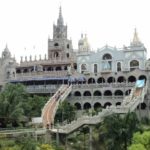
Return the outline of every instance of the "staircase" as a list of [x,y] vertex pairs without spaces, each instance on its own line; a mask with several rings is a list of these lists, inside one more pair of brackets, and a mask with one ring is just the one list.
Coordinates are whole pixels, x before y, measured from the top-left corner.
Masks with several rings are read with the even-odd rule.
[[75,120],[69,124],[67,124],[63,126],[59,126],[59,128],[55,129],[51,129],[52,132],[57,132],[65,134],[68,134],[72,132],[82,126],[86,124],[96,124],[102,122],[105,117],[115,113],[121,114],[125,114],[129,112],[133,112],[137,107],[138,105],[144,101],[144,97],[147,92],[147,83],[144,87],[140,88],[138,88],[134,87],[131,91],[130,95],[125,97],[121,106],[113,106],[107,107],[107,108],[102,110],[98,115],[92,116],[82,116],[82,117]]
[[71,91],[72,89],[72,85],[68,86],[70,85],[62,85],[53,96],[49,99],[45,105],[42,110],[42,117],[43,127],[45,128],[49,128],[54,123],[54,119],[56,112],[58,108],[59,102],[60,102],[64,101]]

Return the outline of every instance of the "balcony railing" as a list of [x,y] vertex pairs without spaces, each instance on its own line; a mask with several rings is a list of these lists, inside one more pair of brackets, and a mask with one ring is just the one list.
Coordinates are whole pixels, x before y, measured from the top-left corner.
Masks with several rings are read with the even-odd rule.
[[107,83],[93,84],[77,84],[73,85],[73,89],[83,88],[87,88],[85,89],[90,88],[90,89],[93,88],[101,88],[108,87],[117,88],[128,87],[132,87],[136,84],[134,82],[130,82],[128,83]]
[[37,77],[63,77],[67,76],[67,71],[65,70],[63,71],[48,71],[38,72],[34,72],[22,73],[16,74],[16,77],[12,79],[18,80],[16,79],[30,79],[34,77],[34,78]]
[[26,91],[29,93],[55,93],[56,91],[60,86],[61,85],[34,85],[32,86],[28,86],[26,87]]

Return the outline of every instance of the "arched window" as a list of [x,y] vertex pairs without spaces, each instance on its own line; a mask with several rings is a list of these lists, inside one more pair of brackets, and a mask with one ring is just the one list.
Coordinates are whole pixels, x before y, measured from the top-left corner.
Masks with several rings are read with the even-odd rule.
[[74,106],[75,106],[77,110],[81,110],[81,104],[79,103],[75,103]]
[[106,106],[110,106],[113,105],[109,102],[108,102],[104,104],[104,108],[108,107]]
[[91,96],[91,92],[89,91],[85,91],[83,95],[86,96]]
[[57,52],[55,52],[54,55],[55,59],[57,57],[59,57],[59,53]]
[[126,96],[130,94],[131,90],[132,89],[130,89],[126,91],[125,94]]
[[94,84],[95,83],[95,79],[93,78],[89,78],[88,80],[88,84]]
[[128,81],[129,82],[136,82],[136,77],[134,76],[129,76]]
[[115,78],[113,77],[109,77],[107,80],[108,83],[114,83],[115,82]]
[[145,80],[146,83],[147,77],[144,75],[140,75],[139,78],[139,80]]
[[101,84],[99,83],[105,83],[105,79],[103,77],[99,77],[101,78],[98,78],[97,83]]
[[132,60],[130,63],[130,69],[131,71],[135,69],[138,69],[139,67],[139,61],[135,60]]
[[121,71],[121,62],[118,62],[117,65],[117,72]]
[[60,45],[57,43],[54,44],[55,48],[56,47]]
[[103,56],[103,60],[107,60],[112,59],[112,56],[109,54],[104,54]]
[[104,96],[112,96],[112,92],[110,90],[106,90],[104,93]]
[[120,106],[121,104],[121,102],[117,102],[116,105],[116,106]]
[[89,103],[85,103],[84,105],[84,109],[90,109],[91,108],[91,104]]
[[120,90],[116,90],[114,94],[116,95],[114,96],[123,96],[123,92]]
[[81,67],[81,73],[84,73],[84,71],[87,71],[87,65],[86,64],[82,64]]
[[109,54],[104,54],[102,58],[102,70],[105,71],[111,71],[112,67],[112,56]]
[[96,96],[101,96],[101,92],[99,91],[95,91],[93,95]]
[[123,82],[126,82],[126,80],[124,76],[120,76],[119,78],[118,76],[117,82],[121,82],[119,83]]
[[102,107],[100,103],[96,102],[94,105],[94,110],[97,110],[101,108]]
[[146,109],[146,104],[145,103],[141,103],[141,109],[144,110]]
[[81,96],[81,93],[78,91],[77,90],[74,94],[74,96]]

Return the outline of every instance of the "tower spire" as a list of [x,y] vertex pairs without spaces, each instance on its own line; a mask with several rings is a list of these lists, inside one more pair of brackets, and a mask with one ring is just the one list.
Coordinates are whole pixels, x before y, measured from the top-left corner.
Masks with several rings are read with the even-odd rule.
[[131,43],[132,46],[138,46],[142,44],[138,36],[138,34],[136,28],[134,30],[134,34],[133,39]]
[[57,21],[57,25],[63,25],[64,23],[62,15],[62,9],[60,5],[59,12],[59,16]]

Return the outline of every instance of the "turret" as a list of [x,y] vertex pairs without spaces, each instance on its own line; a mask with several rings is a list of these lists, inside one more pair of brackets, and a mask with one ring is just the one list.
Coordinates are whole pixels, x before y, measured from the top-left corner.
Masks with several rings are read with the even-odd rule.
[[81,34],[81,38],[78,43],[78,46],[79,52],[84,51],[90,51],[90,47],[86,33],[83,37],[83,34]]
[[7,43],[6,46],[3,52],[2,53],[2,57],[3,59],[7,58],[11,58],[11,54],[7,46]]
[[136,29],[135,27],[133,39],[130,45],[132,46],[130,47],[134,47],[143,46],[143,44],[140,40],[138,36],[138,34]]

